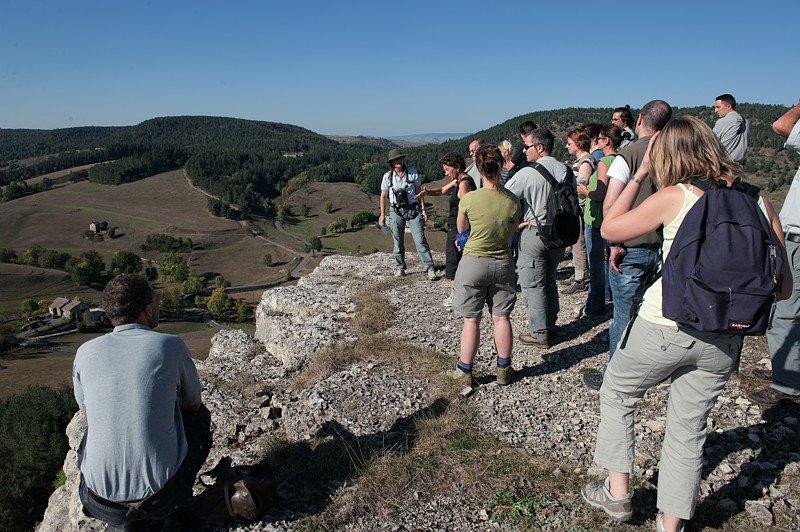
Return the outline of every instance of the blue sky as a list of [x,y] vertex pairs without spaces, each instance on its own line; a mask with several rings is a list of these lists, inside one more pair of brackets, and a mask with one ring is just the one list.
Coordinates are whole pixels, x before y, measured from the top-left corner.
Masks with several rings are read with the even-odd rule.
[[800,49],[795,28],[786,22],[797,15],[797,2],[714,2],[590,2],[352,1],[280,1],[240,2],[184,1],[116,2],[5,0],[0,4],[0,127],[52,128],[79,125],[130,125],[155,116],[194,114],[231,116],[296,124],[324,133],[387,135],[432,132],[472,132],[529,111],[575,106],[640,105],[651,98],[663,98],[676,105],[711,105],[717,93],[731,92],[741,101],[791,104],[800,98]]

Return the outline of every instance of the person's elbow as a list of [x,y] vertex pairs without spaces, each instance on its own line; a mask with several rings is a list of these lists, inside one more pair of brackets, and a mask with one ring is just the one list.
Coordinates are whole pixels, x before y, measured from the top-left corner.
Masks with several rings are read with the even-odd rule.
[[782,120],[779,119],[772,124],[772,129],[776,134],[784,137],[788,137],[792,130],[786,128]]

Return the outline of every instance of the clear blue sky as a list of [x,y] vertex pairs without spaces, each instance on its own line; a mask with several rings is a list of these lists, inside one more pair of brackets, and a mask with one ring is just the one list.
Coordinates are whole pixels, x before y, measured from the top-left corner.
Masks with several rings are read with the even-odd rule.
[[472,132],[529,111],[574,106],[640,105],[651,98],[663,98],[676,105],[711,105],[717,93],[731,92],[741,101],[791,104],[800,97],[800,48],[796,26],[797,1],[706,2],[702,0],[661,2],[595,2],[347,1],[168,1],[69,1],[3,0],[0,4],[0,127],[52,128],[79,125],[130,125],[155,116],[194,114],[231,116],[293,123],[324,133],[387,135],[430,132]]

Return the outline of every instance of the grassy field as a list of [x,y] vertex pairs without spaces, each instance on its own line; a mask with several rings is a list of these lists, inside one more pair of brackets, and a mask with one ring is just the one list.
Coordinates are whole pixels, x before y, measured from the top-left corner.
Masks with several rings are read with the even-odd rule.
[[[38,385],[57,386],[63,383],[71,386],[71,369],[76,351],[81,344],[99,335],[99,333],[75,333],[51,339],[50,342],[37,348],[26,349],[16,354],[15,358],[7,359],[0,359],[0,399],[19,393],[30,385]],[[186,343],[192,358],[202,360],[207,357],[211,343],[211,338],[221,329],[197,322],[173,322],[159,324],[157,332],[179,335]],[[252,325],[244,324],[236,326],[254,333]]]
[[0,314],[17,312],[25,299],[33,299],[37,301],[49,301],[60,295],[79,296],[85,301],[99,302],[100,293],[93,289],[79,286],[73,282],[65,272],[15,264],[0,264]]
[[[303,189],[281,198],[279,202],[292,205],[291,211],[293,215],[285,225],[285,229],[303,241],[319,235],[321,228],[342,217],[349,218],[357,211],[366,210],[379,214],[379,197],[365,192],[357,185],[352,183],[324,183],[312,182]],[[392,237],[382,235],[375,225],[371,225],[360,229],[323,237],[322,241],[326,250],[334,252],[354,253],[360,248],[362,252],[368,253],[374,249],[381,251],[392,251]],[[445,233],[435,231],[430,223],[427,230],[429,244],[434,251],[444,251]],[[445,217],[447,213],[447,198],[433,198],[429,200],[437,212]],[[414,251],[414,246],[410,234],[406,234],[406,251]],[[309,205],[310,209],[308,217],[302,216],[300,209],[303,204]],[[329,214],[324,211],[326,201],[331,201],[334,211]]]
[[[251,284],[273,279],[280,274],[281,264],[266,268],[262,262],[264,254],[270,252],[277,263],[291,259],[285,252],[251,236],[238,222],[212,216],[206,208],[207,198],[200,192],[188,186],[181,169],[123,185],[107,186],[86,181],[68,185],[6,203],[0,211],[0,246],[21,250],[35,244],[76,254],[89,249],[96,250],[108,260],[115,251],[133,251],[140,254],[139,247],[150,233],[166,233],[174,236],[189,237],[203,248],[192,254],[190,259],[198,272],[214,271],[220,273],[236,284]],[[87,241],[82,234],[94,220],[104,220],[117,227],[120,238],[98,242]],[[157,258],[157,254],[145,254],[147,258]]]
[[54,181],[67,176],[71,172],[75,172],[89,169],[99,163],[91,163],[89,164],[83,165],[57,171],[37,176],[26,180],[29,185],[37,184],[45,179],[49,179]]

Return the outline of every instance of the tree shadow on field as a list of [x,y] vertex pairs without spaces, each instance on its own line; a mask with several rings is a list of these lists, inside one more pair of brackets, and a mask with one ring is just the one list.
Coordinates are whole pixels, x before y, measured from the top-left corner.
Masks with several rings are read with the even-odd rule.
[[[271,506],[269,512],[258,519],[258,523],[290,522],[322,513],[332,501],[336,491],[346,484],[352,484],[367,470],[372,462],[390,454],[405,454],[413,449],[418,437],[418,423],[427,420],[440,418],[447,410],[450,401],[439,397],[428,406],[410,415],[399,418],[386,430],[362,436],[356,436],[337,421],[327,421],[309,441],[283,442],[269,450],[262,460],[255,465],[256,469],[270,470],[274,475],[277,491],[275,504]],[[241,526],[242,522],[232,521],[225,528],[234,528]]]

